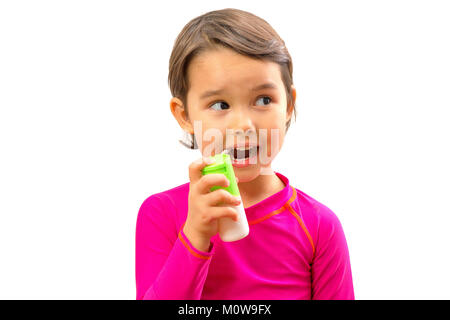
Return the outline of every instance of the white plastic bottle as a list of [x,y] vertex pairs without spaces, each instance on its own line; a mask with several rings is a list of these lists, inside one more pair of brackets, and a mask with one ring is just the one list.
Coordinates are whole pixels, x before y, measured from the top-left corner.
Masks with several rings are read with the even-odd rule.
[[[219,221],[219,235],[222,241],[228,242],[240,240],[249,234],[249,227],[242,201],[239,205],[233,207],[238,213],[238,222],[228,217],[220,218]],[[231,184],[227,187],[213,186],[210,191],[213,191],[220,188],[229,191],[234,196],[240,197],[240,195],[229,154],[223,152],[220,154],[213,156],[214,163],[203,168],[202,170],[202,174],[220,173],[225,175]]]

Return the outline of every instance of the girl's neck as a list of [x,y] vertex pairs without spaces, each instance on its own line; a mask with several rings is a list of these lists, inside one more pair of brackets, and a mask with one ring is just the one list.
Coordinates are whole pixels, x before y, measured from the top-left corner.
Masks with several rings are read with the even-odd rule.
[[245,209],[255,204],[280,191],[284,189],[285,186],[281,179],[273,172],[270,174],[266,174],[260,175],[254,179],[250,181],[246,182],[238,183],[239,190]]

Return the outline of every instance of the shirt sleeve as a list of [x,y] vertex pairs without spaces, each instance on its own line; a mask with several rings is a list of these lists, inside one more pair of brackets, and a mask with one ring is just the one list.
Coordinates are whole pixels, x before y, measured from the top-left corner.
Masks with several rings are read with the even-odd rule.
[[145,200],[138,212],[136,228],[135,256],[136,260],[136,297],[139,301],[143,299],[154,300],[196,300],[200,299],[214,249],[212,242],[208,252],[199,251],[193,246],[183,232],[183,226],[177,231],[175,225],[175,213],[156,196],[154,195]]
[[348,247],[342,227],[336,215],[329,209],[325,207],[319,211],[318,235],[315,254],[312,265],[312,300],[354,300],[354,293]]

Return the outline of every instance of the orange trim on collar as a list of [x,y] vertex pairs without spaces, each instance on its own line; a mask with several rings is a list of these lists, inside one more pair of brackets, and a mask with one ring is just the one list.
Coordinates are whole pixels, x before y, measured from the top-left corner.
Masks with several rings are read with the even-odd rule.
[[[306,226],[300,216],[295,211],[290,204],[292,202],[287,202],[285,205],[286,209],[295,217],[303,230],[310,243],[312,247],[312,252],[314,257],[315,252],[315,248],[313,240]],[[296,191],[294,187],[293,190],[295,194],[296,192]]]
[[288,205],[294,201],[296,197],[296,192],[294,187],[290,186],[293,190],[293,193],[289,200],[280,208],[262,217],[248,222],[249,225],[253,225],[263,221],[286,210],[286,205]]
[[278,214],[286,210],[288,210],[296,219],[304,232],[310,243],[312,247],[313,255],[315,254],[315,248],[313,240],[306,226],[300,216],[296,213],[294,209],[292,208],[291,203],[296,199],[297,195],[296,189],[290,185],[291,189],[292,187],[293,193],[289,200],[280,208],[262,217],[248,222],[249,225],[253,225],[268,219],[273,216]]

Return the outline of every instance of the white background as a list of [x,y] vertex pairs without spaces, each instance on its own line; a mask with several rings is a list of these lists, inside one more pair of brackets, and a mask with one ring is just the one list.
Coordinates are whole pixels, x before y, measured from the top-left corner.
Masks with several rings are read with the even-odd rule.
[[285,41],[294,63],[294,83],[297,89],[297,121],[291,124],[284,146],[272,165],[274,169],[286,175],[292,184],[333,210],[343,225],[350,251],[356,299],[450,299],[450,273],[450,202],[450,153],[449,149],[450,125],[450,4],[446,1],[238,1],[0,1],[0,299],[135,299],[134,256],[135,223],[139,206],[150,195],[188,182],[188,164],[200,156],[199,150],[189,150],[177,143],[182,132],[169,110],[170,93],[167,82],[169,57],[176,37],[186,23],[207,11],[231,7],[249,11],[268,21]]

